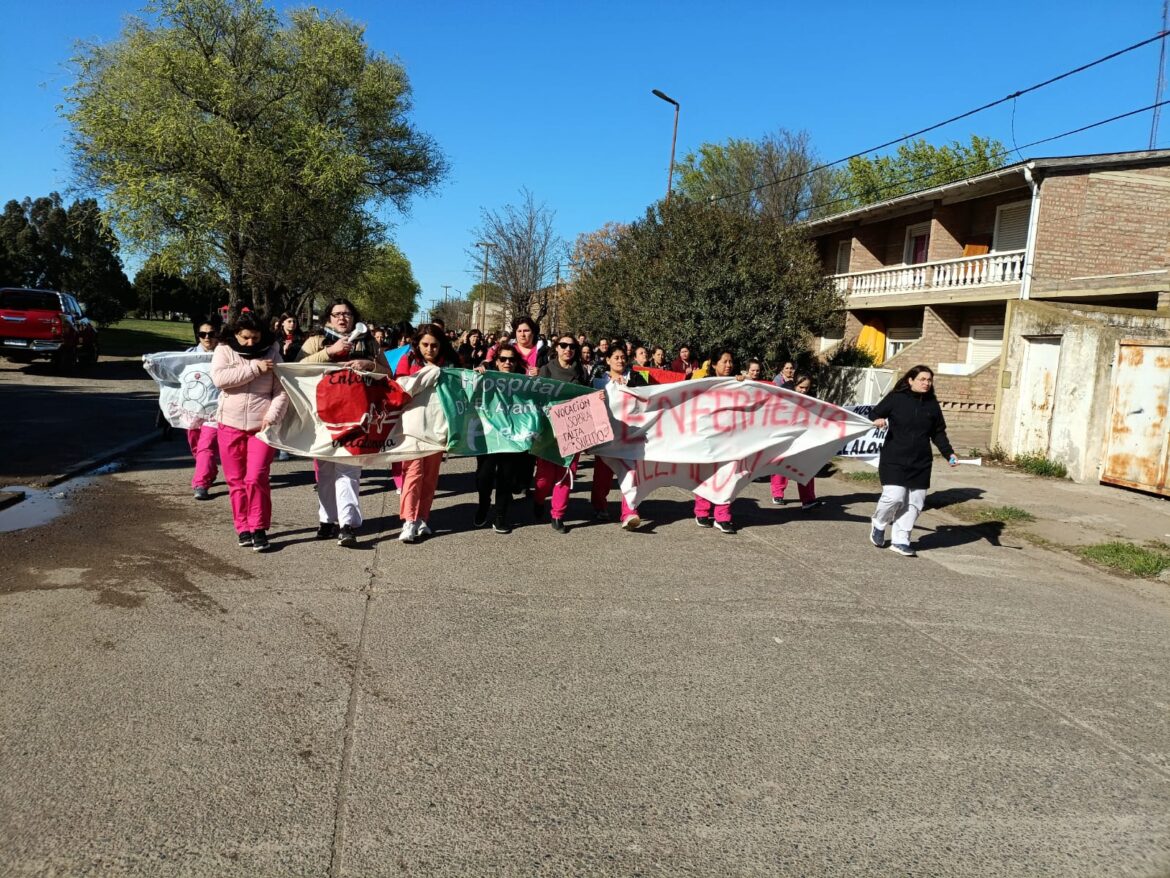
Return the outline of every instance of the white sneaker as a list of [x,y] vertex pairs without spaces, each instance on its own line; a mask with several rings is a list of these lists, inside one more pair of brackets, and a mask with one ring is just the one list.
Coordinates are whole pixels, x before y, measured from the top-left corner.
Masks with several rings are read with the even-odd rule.
[[620,524],[622,528],[628,531],[636,530],[641,525],[641,519],[637,514],[633,514]]
[[404,523],[398,539],[402,542],[407,543],[412,543],[416,541],[417,537],[417,522],[412,520]]
[[431,536],[433,533],[426,521],[421,520],[415,523],[417,524],[415,535],[419,538]]

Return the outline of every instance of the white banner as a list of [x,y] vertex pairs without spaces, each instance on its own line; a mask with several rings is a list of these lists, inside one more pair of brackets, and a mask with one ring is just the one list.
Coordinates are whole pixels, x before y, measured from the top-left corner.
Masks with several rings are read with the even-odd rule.
[[257,435],[269,445],[300,455],[360,465],[382,464],[425,456],[447,448],[448,423],[433,388],[440,370],[429,366],[413,377],[393,378],[385,374],[358,371],[330,364],[279,363],[274,367],[290,402],[283,420]]
[[605,458],[620,478],[623,495],[634,505],[658,487],[681,486],[715,503],[728,503],[759,475],[780,474],[805,484],[834,456],[843,443],[872,429],[872,423],[862,416],[826,402],[769,384],[717,378],[640,388],[610,385],[607,390],[616,438],[592,451]]
[[208,424],[213,425],[219,398],[219,390],[213,384],[210,374],[211,352],[164,352],[142,356],[144,369],[158,382],[160,394],[159,404],[164,416],[172,427],[192,429]]
[[[871,429],[867,433],[851,439],[837,452],[837,456],[854,458],[876,467],[880,460],[880,454],[887,432],[887,428],[879,428],[871,425]],[[868,419],[876,403],[843,406],[846,410],[856,413]]]

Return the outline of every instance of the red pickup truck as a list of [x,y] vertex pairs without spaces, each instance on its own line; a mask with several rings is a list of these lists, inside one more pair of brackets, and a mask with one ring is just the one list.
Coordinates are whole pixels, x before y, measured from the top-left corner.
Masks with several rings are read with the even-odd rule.
[[57,371],[67,371],[79,363],[94,364],[98,358],[97,329],[87,317],[74,296],[56,291],[19,288],[0,288],[0,355],[11,361],[27,363],[39,358],[49,359]]

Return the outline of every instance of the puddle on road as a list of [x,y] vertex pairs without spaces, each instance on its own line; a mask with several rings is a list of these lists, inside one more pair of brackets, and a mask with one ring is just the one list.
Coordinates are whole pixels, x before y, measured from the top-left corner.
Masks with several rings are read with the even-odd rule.
[[0,511],[0,534],[33,528],[49,523],[67,511],[73,494],[90,486],[96,477],[112,474],[123,469],[123,461],[116,460],[89,471],[80,476],[50,488],[33,488],[19,485],[0,487],[0,492],[23,493],[25,498]]
[[117,472],[122,468],[122,463],[116,461],[90,471],[84,475],[51,488],[43,489],[17,485],[1,487],[0,492],[23,493],[25,498],[0,511],[0,534],[44,526],[66,512],[75,493],[90,486],[96,477]]
[[67,508],[67,491],[65,485],[50,489],[37,489],[20,486],[5,486],[0,491],[21,493],[25,495],[24,499],[0,511],[0,533],[22,530],[43,525],[60,516]]

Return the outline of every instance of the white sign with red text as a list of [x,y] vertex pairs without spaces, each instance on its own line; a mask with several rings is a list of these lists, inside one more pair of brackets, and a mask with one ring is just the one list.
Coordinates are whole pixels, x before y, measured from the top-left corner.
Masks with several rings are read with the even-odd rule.
[[617,475],[626,500],[634,505],[658,487],[680,486],[718,504],[730,502],[756,477],[777,473],[806,484],[835,454],[847,440],[872,430],[872,423],[864,417],[815,398],[767,384],[716,378],[639,388],[611,384],[607,389],[615,435],[613,442],[594,448],[592,453],[605,458]]

